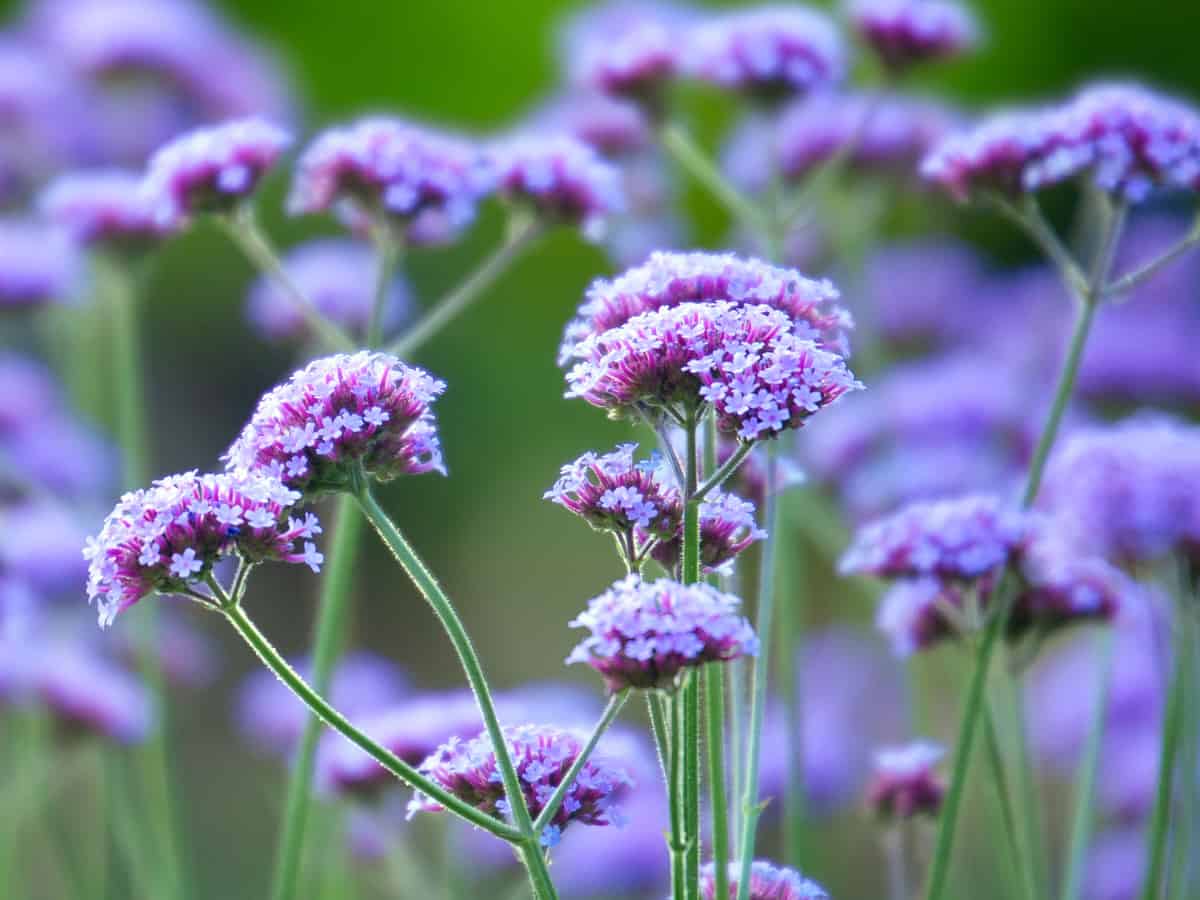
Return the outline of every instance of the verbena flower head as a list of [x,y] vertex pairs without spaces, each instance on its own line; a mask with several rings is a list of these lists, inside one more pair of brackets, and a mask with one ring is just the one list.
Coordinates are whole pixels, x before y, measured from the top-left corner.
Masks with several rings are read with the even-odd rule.
[[756,259],[742,259],[733,254],[655,252],[642,264],[613,279],[598,279],[591,284],[575,318],[567,326],[559,352],[560,366],[577,355],[578,346],[583,340],[623,325],[639,314],[686,304],[718,301],[747,306],[760,305],[780,310],[791,319],[793,332],[844,356],[849,352],[847,332],[854,326],[848,313],[838,305],[839,293],[830,281],[807,279],[795,270],[772,266]]
[[491,190],[495,181],[479,147],[467,140],[398,119],[372,117],[322,132],[300,156],[290,194],[288,207],[294,215],[336,210],[353,228],[382,215],[392,224],[403,226],[405,238],[413,243],[437,243],[451,240],[474,220],[479,203]]
[[119,170],[77,172],[61,176],[51,183],[41,197],[40,208],[46,218],[67,231],[78,244],[97,245],[134,249],[146,248],[163,237],[168,231],[156,217],[141,188],[141,176]]
[[61,303],[70,301],[79,276],[80,261],[65,233],[58,229],[18,219],[0,219],[0,309],[27,309],[55,302]]
[[[757,860],[752,863],[748,893],[749,900],[829,900],[829,894],[819,885],[791,869],[775,866],[766,861]],[[716,882],[713,863],[709,863],[701,868],[700,883],[700,894],[703,900],[727,900],[716,896]],[[736,898],[739,888],[740,864],[731,861],[728,868],[729,900]]]
[[[284,267],[295,284],[325,318],[352,332],[363,333],[369,325],[375,300],[377,255],[363,243],[347,239],[317,239],[290,250],[283,261]],[[264,277],[256,282],[247,300],[247,316],[261,334],[272,341],[307,336],[308,326],[304,313],[297,308],[296,300],[279,286],[277,280]],[[388,287],[383,318],[384,328],[393,327],[410,313],[412,303],[407,283],[396,277]]]
[[73,600],[77,595],[79,581],[86,576],[86,563],[81,559],[79,551],[86,537],[74,506],[44,497],[32,497],[0,505],[0,528],[8,535],[0,547],[0,572],[5,577],[13,578],[35,590],[43,601],[69,591]]
[[159,479],[149,488],[125,494],[105,520],[98,536],[90,539],[84,553],[89,562],[88,598],[97,604],[101,625],[110,625],[117,614],[152,593],[184,593],[202,586],[218,560],[235,554],[250,562],[275,561],[305,564],[317,572],[323,559],[313,539],[322,529],[311,512],[298,519],[288,514],[302,496],[272,477],[256,472],[199,475],[194,471]]
[[349,487],[352,467],[360,465],[368,475],[384,482],[400,475],[445,472],[431,403],[445,390],[445,383],[384,353],[362,351],[317,359],[262,397],[245,429],[225,455],[230,469],[265,472],[307,496]]
[[142,188],[155,220],[161,227],[172,228],[183,226],[195,215],[207,212],[228,212],[254,192],[263,176],[291,144],[292,138],[285,130],[260,118],[245,118],[195,130],[179,137],[159,149],[149,161]]
[[530,121],[531,126],[547,130],[562,131],[590,146],[607,158],[625,157],[647,148],[651,142],[650,128],[646,119],[636,105],[593,91],[566,93],[553,99],[534,113]]
[[588,238],[595,240],[603,236],[608,218],[624,208],[624,199],[619,170],[604,159],[589,145],[566,135],[530,135],[516,137],[497,143],[488,151],[490,165],[494,171],[498,191],[513,203],[531,206],[537,215],[551,222],[578,226]]
[[[732,561],[751,544],[766,537],[766,532],[758,526],[755,504],[730,493],[714,490],[707,495],[699,506],[700,545],[700,560],[703,571],[730,574]],[[683,544],[683,526],[681,509],[678,529],[670,538],[656,542],[651,551],[652,557],[671,572],[680,564]]]
[[696,25],[688,35],[686,69],[690,75],[725,89],[768,100],[785,98],[828,87],[840,81],[844,74],[844,51],[835,26],[824,13],[801,6],[768,6],[716,16]]
[[668,579],[648,583],[632,574],[589,602],[588,608],[569,624],[591,632],[568,656],[567,664],[584,662],[601,674],[610,690],[616,692],[626,687],[672,689],[680,672],[713,661],[725,661],[757,653],[759,643],[749,622],[740,613],[740,599],[705,584],[683,585]]
[[920,815],[934,816],[939,812],[946,785],[935,769],[945,756],[945,749],[940,745],[929,741],[919,740],[902,746],[885,747],[876,753],[873,777],[867,791],[867,806],[883,820],[907,819]]
[[[443,788],[482,811],[504,821],[512,820],[490,739],[484,734],[467,741],[451,739],[421,764],[420,771]],[[536,819],[582,750],[583,740],[575,733],[550,726],[525,725],[503,729],[531,817]],[[539,838],[544,848],[556,845],[565,829],[573,822],[597,826],[620,825],[623,820],[614,802],[621,789],[632,785],[625,770],[593,754],[583,766],[560,807]],[[421,811],[436,812],[442,809],[435,801],[418,793],[410,804],[410,814]]]
[[47,709],[56,725],[66,737],[94,735],[126,744],[138,743],[147,737],[154,722],[150,694],[136,677],[96,652],[77,642],[59,642],[43,651],[34,665],[31,686],[36,697]]
[[863,41],[871,47],[889,69],[900,72],[914,64],[929,60],[957,56],[972,48],[979,40],[978,24],[968,8],[955,0],[850,0],[849,14],[852,25]]

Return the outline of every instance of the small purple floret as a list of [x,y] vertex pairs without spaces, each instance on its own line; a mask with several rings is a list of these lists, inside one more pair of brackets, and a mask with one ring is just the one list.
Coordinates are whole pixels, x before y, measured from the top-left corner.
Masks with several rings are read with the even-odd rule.
[[[829,900],[829,894],[819,885],[791,869],[775,866],[765,861],[757,860],[752,863],[748,893],[749,900]],[[709,863],[701,869],[700,894],[702,900],[727,900],[716,896],[716,883],[713,864]],[[730,862],[728,872],[730,894],[728,900],[733,900],[738,894],[740,866],[737,862]]]
[[77,243],[84,245],[101,245],[137,248],[147,247],[163,237],[169,231],[155,216],[150,204],[141,189],[141,176],[118,170],[89,171],[83,171],[64,175],[53,181],[41,197],[40,206],[44,216],[67,231]]

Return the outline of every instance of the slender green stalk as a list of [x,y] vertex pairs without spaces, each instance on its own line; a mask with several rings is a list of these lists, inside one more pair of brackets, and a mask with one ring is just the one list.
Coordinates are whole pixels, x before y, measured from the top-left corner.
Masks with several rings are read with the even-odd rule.
[[1126,294],[1163,268],[1200,243],[1200,215],[1198,215],[1188,232],[1177,242],[1154,258],[1112,281],[1103,290],[1105,297]]
[[421,319],[386,348],[388,352],[401,357],[408,357],[454,320],[471,305],[483,296],[488,289],[525,249],[543,232],[535,219],[522,219],[512,223],[508,237],[480,266],[444,298],[435,303]]
[[[1016,819],[1012,804],[1012,793],[1007,776],[1002,747],[990,704],[985,702],[983,714],[985,742],[996,800],[1011,862],[1021,883],[1022,895],[1028,900],[1040,900],[1019,840]],[[1005,872],[1011,879],[1011,873],[1006,867]]]
[[[329,549],[329,563],[322,582],[315,633],[312,667],[313,688],[318,694],[327,695],[342,642],[355,559],[355,551],[363,531],[364,520],[353,497],[344,495],[339,498],[333,526],[333,541]],[[311,802],[311,789],[316,749],[321,727],[321,719],[314,714],[307,721],[288,782],[282,829],[279,833],[271,892],[273,900],[289,900],[296,894]]]
[[[1180,782],[1182,789],[1179,817],[1172,842],[1172,858],[1168,884],[1170,900],[1186,900],[1194,887],[1192,865],[1195,855],[1194,842],[1199,788],[1196,771],[1200,765],[1200,718],[1198,704],[1197,686],[1200,682],[1197,671],[1198,624],[1194,610],[1188,610],[1192,613],[1184,620],[1189,632],[1185,636],[1189,649],[1188,672],[1184,679],[1184,711],[1181,745],[1182,758],[1179,765]],[[1184,600],[1189,604],[1195,601]]]
[[721,467],[703,482],[690,496],[697,501],[703,499],[708,493],[722,485],[742,464],[752,451],[755,445],[751,443],[739,443],[737,448]]
[[888,900],[910,900],[911,894],[909,886],[907,858],[904,835],[904,823],[897,823],[886,830],[882,838],[888,876]]
[[677,752],[680,730],[675,720],[675,702],[673,697],[665,697],[662,692],[654,691],[648,695],[651,722],[667,792],[669,819],[669,847],[671,868],[672,900],[684,900],[684,857],[686,849],[681,811],[679,759]]
[[1070,831],[1068,855],[1061,900],[1080,900],[1087,851],[1091,841],[1094,822],[1094,798],[1108,710],[1114,652],[1114,637],[1111,628],[1106,628],[1097,642],[1101,661],[1095,701],[1085,751],[1076,776],[1075,787],[1075,804]]
[[805,774],[801,673],[803,664],[797,665],[797,655],[803,652],[803,618],[798,607],[801,594],[796,588],[796,568],[802,551],[794,539],[797,535],[793,512],[785,502],[779,518],[780,526],[776,592],[783,600],[778,605],[778,643],[776,665],[779,692],[783,703],[785,721],[783,753],[788,762],[783,801],[783,833],[784,862],[797,867],[801,865],[804,850]]
[[391,288],[393,276],[401,255],[402,247],[388,228],[384,227],[376,229],[375,241],[378,267],[370,318],[365,338],[367,347],[376,347],[381,343],[384,320],[389,292]]
[[[682,732],[684,828],[687,846],[685,858],[685,895],[688,900],[698,900],[701,835],[700,834],[700,674],[693,671],[687,678],[677,702],[682,704],[683,728]],[[700,582],[700,545],[699,500],[693,498],[698,482],[698,424],[693,414],[688,420],[685,429],[686,441],[684,466],[685,476],[684,496],[690,498],[685,502],[682,559],[683,584],[694,584]]]
[[1030,873],[1035,897],[1049,897],[1049,863],[1046,851],[1046,842],[1040,814],[1040,805],[1034,767],[1030,753],[1025,718],[1023,687],[1018,676],[1009,669],[1005,677],[1006,689],[1018,759],[1016,768],[1019,781],[1017,795],[1020,799],[1022,825],[1025,836],[1026,864]]
[[724,663],[710,663],[704,668],[709,782],[711,811],[715,897],[728,897],[729,828],[725,780],[726,776],[724,746],[725,735],[724,692]]

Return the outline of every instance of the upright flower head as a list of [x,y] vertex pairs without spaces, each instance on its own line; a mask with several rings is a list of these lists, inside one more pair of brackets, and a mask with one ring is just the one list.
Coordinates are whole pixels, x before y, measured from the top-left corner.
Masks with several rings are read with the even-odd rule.
[[579,344],[586,339],[622,325],[640,314],[688,303],[725,302],[741,306],[765,305],[788,314],[795,334],[845,356],[849,352],[847,332],[854,326],[848,313],[838,305],[839,293],[831,281],[808,279],[795,270],[773,266],[755,259],[741,259],[733,254],[654,252],[644,264],[631,268],[615,279],[596,279],[589,288],[575,318],[567,325],[559,352],[560,366],[575,356]]
[[371,117],[321,133],[301,155],[290,193],[289,208],[296,215],[336,210],[355,228],[377,216],[384,216],[394,225],[403,225],[406,240],[417,243],[438,243],[452,239],[474,220],[479,203],[490,191],[495,181],[479,147],[470,141],[398,119]]
[[871,47],[889,69],[898,72],[923,61],[960,55],[975,45],[979,39],[978,26],[970,11],[956,0],[851,0],[848,8],[852,25],[862,40]]
[[305,564],[317,572],[323,559],[313,540],[321,530],[316,517],[309,512],[302,519],[288,516],[292,508],[302,495],[262,472],[200,475],[193,471],[160,479],[149,488],[125,494],[105,520],[98,536],[90,539],[84,553],[89,562],[88,599],[98,605],[101,625],[110,625],[117,614],[152,593],[184,593],[202,587],[219,559],[236,554],[249,562],[276,561]]
[[78,255],[63,231],[36,223],[11,219],[0,219],[0,309],[26,309],[54,302],[69,302],[79,271]]
[[292,142],[291,136],[280,127],[258,118],[247,118],[198,129],[175,139],[157,151],[149,162],[141,189],[159,227],[172,228],[183,226],[194,215],[206,212],[228,212],[255,190],[266,171],[271,168]]
[[928,741],[918,740],[902,746],[885,747],[876,753],[873,777],[867,789],[867,806],[883,820],[903,820],[919,815],[935,816],[939,811],[946,786],[935,769],[946,753],[941,745]]
[[[822,887],[794,870],[775,866],[766,861],[758,860],[752,863],[748,893],[749,900],[829,900],[829,895]],[[702,868],[700,890],[702,900],[727,900],[716,896],[716,882],[713,863],[709,863]],[[737,896],[741,865],[732,861],[729,865],[729,900]]]
[[802,6],[768,6],[716,16],[695,26],[687,37],[687,69],[690,75],[725,89],[769,100],[799,95],[830,86],[841,80],[844,73],[844,51],[835,26],[825,14]]
[[141,192],[141,176],[118,170],[105,170],[92,172],[83,171],[65,175],[55,180],[42,195],[40,205],[43,214],[52,222],[64,228],[78,244],[139,248],[149,246],[164,236],[167,230],[155,217],[146,196]]
[[583,662],[595,669],[614,693],[626,687],[672,689],[681,670],[714,661],[725,661],[757,653],[758,641],[749,622],[739,613],[740,599],[705,584],[683,585],[665,578],[651,584],[632,574],[589,602],[588,608],[569,624],[591,632],[568,656],[567,664]]
[[403,474],[445,472],[431,404],[445,390],[445,383],[384,353],[362,351],[317,359],[263,396],[246,427],[225,456],[231,470],[267,472],[288,486],[309,496],[325,491],[346,489],[350,483],[352,466],[361,465],[368,475],[385,481]]
[[[700,547],[700,560],[703,570],[729,572],[732,561],[751,544],[766,537],[766,532],[758,526],[755,504],[731,493],[714,490],[699,505]],[[670,538],[654,543],[651,553],[654,559],[672,572],[681,561],[683,538],[682,509],[678,528]]]
[[496,178],[498,191],[513,203],[530,205],[537,215],[549,221],[578,226],[588,238],[597,239],[603,235],[607,218],[623,209],[624,201],[619,170],[601,157],[591,146],[566,135],[530,135],[512,138],[494,145],[487,154]]
[[[482,811],[507,821],[511,816],[490,739],[484,734],[468,741],[452,738],[421,764],[420,771],[446,790]],[[582,751],[583,741],[574,733],[550,726],[525,725],[505,728],[504,733],[531,817],[537,818],[568,770]],[[621,817],[614,803],[622,789],[633,785],[624,769],[593,755],[583,766],[560,807],[539,838],[543,846],[551,847],[558,843],[564,830],[573,822],[595,826],[621,825]],[[436,812],[442,809],[435,801],[418,793],[410,804],[410,814],[421,811]]]
[[595,91],[565,93],[554,98],[535,112],[530,119],[530,126],[544,130],[562,131],[593,148],[605,158],[625,157],[646,148],[651,142],[650,128],[645,118],[635,105]]

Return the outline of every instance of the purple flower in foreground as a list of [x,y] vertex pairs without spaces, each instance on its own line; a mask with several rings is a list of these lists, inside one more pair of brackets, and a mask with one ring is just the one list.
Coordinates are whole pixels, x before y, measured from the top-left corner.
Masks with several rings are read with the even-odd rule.
[[[775,866],[765,861],[757,860],[752,863],[748,893],[749,900],[829,900],[829,894],[820,886],[794,870]],[[716,897],[716,885],[713,864],[709,863],[702,868],[700,890],[702,900],[726,900]],[[740,865],[732,861],[729,865],[729,900],[737,896]]]
[[[420,771],[449,792],[484,812],[506,821],[511,818],[491,743],[485,734],[468,741],[451,739],[421,764]],[[525,725],[505,728],[504,733],[531,816],[536,819],[583,748],[583,740],[574,733],[550,726]],[[620,825],[622,820],[613,800],[621,789],[632,785],[624,770],[594,754],[583,766],[559,809],[539,837],[543,846],[551,847],[558,843],[564,830],[573,822],[597,826]],[[441,811],[442,807],[419,792],[410,804],[410,813]]]
[[493,189],[494,177],[484,160],[481,148],[469,141],[397,119],[373,117],[322,132],[300,156],[288,201],[292,214],[307,214],[335,210],[354,228],[360,228],[383,214],[394,225],[403,225],[406,240],[415,243],[441,243],[452,239],[474,220],[479,203]]
[[353,466],[361,465],[367,474],[384,482],[400,475],[445,472],[431,404],[446,386],[425,372],[384,353],[362,351],[317,359],[262,397],[249,422],[225,456],[231,469],[265,472],[307,495],[348,487]]
[[651,584],[632,574],[589,602],[588,608],[569,624],[573,627],[589,629],[590,634],[568,655],[567,664],[583,662],[595,669],[614,693],[626,687],[672,689],[681,670],[714,661],[725,661],[757,653],[758,641],[749,622],[739,613],[741,600],[705,584],[683,585],[665,578]]
[[287,515],[302,496],[273,478],[257,473],[199,475],[194,471],[159,479],[150,488],[126,493],[106,519],[98,536],[89,540],[83,554],[89,561],[88,598],[98,606],[101,625],[109,626],[117,614],[152,593],[186,593],[202,586],[219,559],[236,554],[253,563],[269,560],[304,564],[318,572],[323,558],[313,541],[321,530],[316,517],[309,512],[301,519]]
[[132,173],[116,170],[84,171],[64,175],[55,180],[42,195],[39,206],[48,220],[65,229],[79,244],[115,246],[134,249],[147,247],[165,236],[167,229],[154,215],[151,206],[141,188],[141,177]]
[[[335,239],[319,239],[301,245],[288,252],[283,265],[293,281],[324,317],[351,331],[364,332],[369,324],[375,299],[377,256],[370,248],[357,241]],[[247,302],[247,315],[260,333],[272,341],[307,335],[307,323],[294,298],[280,288],[276,279],[263,278],[256,282]],[[383,319],[385,326],[393,326],[410,313],[411,299],[406,283],[397,277],[388,288]]]
[[946,753],[941,745],[927,741],[915,741],[906,745],[883,748],[876,753],[873,779],[867,790],[867,805],[881,818],[886,820],[905,819],[920,815],[934,816],[938,813],[945,790],[945,785],[935,769]]
[[979,40],[978,25],[970,10],[955,0],[851,0],[849,7],[850,20],[856,32],[878,55],[889,69],[898,72],[923,61],[960,55],[974,46]]
[[30,308],[53,302],[70,301],[79,272],[79,260],[66,234],[59,229],[21,220],[0,219],[0,309],[19,309]]
[[756,259],[742,259],[732,254],[655,252],[642,264],[613,279],[598,279],[591,284],[575,318],[567,326],[559,352],[560,366],[576,355],[580,342],[626,323],[640,314],[690,303],[718,301],[747,306],[760,305],[780,310],[791,319],[793,332],[845,356],[849,351],[847,333],[853,326],[850,316],[837,303],[840,294],[830,281],[807,279],[794,270],[773,266]]
[[157,224],[165,228],[182,227],[196,214],[207,212],[229,212],[243,199],[253,193],[266,171],[271,168],[292,142],[291,135],[275,125],[258,118],[247,118],[198,129],[178,137],[158,150],[149,161],[142,189]]
[[40,655],[34,666],[31,686],[36,696],[47,708],[56,722],[67,735],[88,734],[109,738],[124,743],[136,743],[146,738],[152,725],[152,708],[148,692],[135,677],[84,646],[72,643],[52,647]]
[[803,6],[768,6],[715,16],[694,26],[688,35],[686,69],[689,75],[722,88],[769,100],[789,97],[828,87],[841,80],[844,74],[844,51],[834,24],[826,15]]

